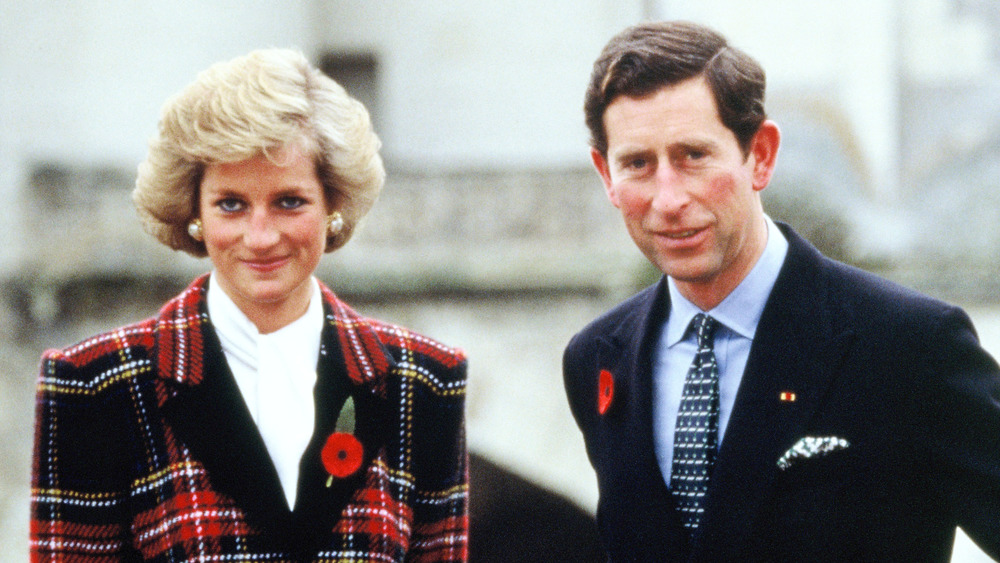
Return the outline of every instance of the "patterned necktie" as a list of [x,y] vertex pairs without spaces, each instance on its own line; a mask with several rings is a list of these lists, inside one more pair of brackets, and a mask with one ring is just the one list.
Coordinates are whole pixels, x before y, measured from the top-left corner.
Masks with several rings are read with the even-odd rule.
[[703,502],[717,454],[719,398],[718,368],[713,349],[713,336],[719,322],[708,316],[700,313],[692,319],[691,328],[696,333],[698,349],[686,378],[675,428],[673,457],[670,486],[683,524],[691,533],[698,528],[703,514]]

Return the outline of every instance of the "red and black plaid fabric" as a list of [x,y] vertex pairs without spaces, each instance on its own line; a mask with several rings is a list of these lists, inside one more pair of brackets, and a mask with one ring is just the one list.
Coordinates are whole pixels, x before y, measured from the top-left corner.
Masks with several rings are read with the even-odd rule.
[[[248,475],[252,486],[258,470],[227,458],[223,462],[207,460],[215,454],[200,455],[184,426],[192,418],[227,422],[230,413],[212,413],[214,404],[204,398],[227,370],[211,367],[225,364],[205,306],[206,275],[165,305],[157,317],[103,334],[66,349],[45,352],[38,384],[31,504],[31,552],[33,561],[279,561],[382,562],[405,561],[449,562],[467,560],[468,484],[463,412],[466,381],[465,354],[402,328],[359,316],[323,286],[326,317],[322,355],[337,349],[350,382],[369,390],[378,418],[364,468],[345,491],[342,502],[324,505],[328,489],[318,486],[302,501],[317,518],[305,523],[288,514],[274,519],[257,518],[239,498],[255,498],[231,493],[223,485],[234,474]],[[246,462],[267,460],[263,454]],[[218,429],[194,427],[209,433]]]

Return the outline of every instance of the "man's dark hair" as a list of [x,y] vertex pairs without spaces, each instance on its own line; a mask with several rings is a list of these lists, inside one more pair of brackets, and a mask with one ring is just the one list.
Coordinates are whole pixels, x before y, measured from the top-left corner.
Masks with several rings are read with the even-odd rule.
[[734,133],[744,154],[748,154],[753,137],[766,117],[764,102],[766,81],[763,69],[753,58],[730,46],[722,35],[707,27],[689,22],[650,22],[636,25],[626,29],[611,39],[595,62],[584,102],[586,122],[591,134],[591,145],[603,155],[607,156],[608,142],[603,120],[605,110],[618,96],[641,97],[651,94],[663,87],[699,76],[705,77],[713,94],[722,123]]

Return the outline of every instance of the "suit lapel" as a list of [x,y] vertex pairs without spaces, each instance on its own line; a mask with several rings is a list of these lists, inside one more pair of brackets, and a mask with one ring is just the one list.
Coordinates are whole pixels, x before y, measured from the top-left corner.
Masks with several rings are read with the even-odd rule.
[[657,546],[643,546],[655,552],[676,553],[677,548],[686,549],[687,540],[656,457],[653,431],[652,406],[652,375],[653,355],[660,331],[671,307],[664,277],[633,306],[633,314],[612,333],[598,341],[598,359],[601,369],[607,369],[615,375],[615,404],[606,417],[609,434],[606,443],[615,444],[615,453],[621,460],[636,460],[620,467],[624,472],[618,482],[627,489],[626,498],[631,499],[630,511],[634,513],[633,521],[648,529],[648,539]]
[[616,396],[614,408],[621,412],[610,412],[611,420],[620,419],[620,429],[629,434],[629,439],[619,442],[632,446],[635,450],[623,452],[623,458],[640,461],[635,468],[644,481],[663,481],[655,455],[652,427],[652,353],[669,306],[665,285],[662,280],[635,309],[635,313],[627,323],[621,323],[615,332],[598,340],[598,360],[600,367],[615,374]]
[[[784,230],[789,242],[789,253],[760,321],[715,468],[706,506],[698,557],[710,560],[734,556],[753,544],[753,526],[761,505],[778,470],[776,463],[784,451],[802,436],[810,417],[821,403],[852,337],[851,333],[833,334],[827,307],[824,274],[819,253],[791,231]],[[794,392],[796,400],[782,399],[782,392]]]

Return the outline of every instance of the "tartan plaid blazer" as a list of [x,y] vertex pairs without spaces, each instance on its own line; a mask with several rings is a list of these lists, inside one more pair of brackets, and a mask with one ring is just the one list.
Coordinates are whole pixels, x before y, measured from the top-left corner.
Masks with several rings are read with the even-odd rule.
[[[38,384],[31,500],[31,552],[33,561],[380,561],[466,561],[468,528],[468,478],[464,423],[465,354],[400,327],[361,317],[321,284],[325,316],[315,393],[317,408],[315,432],[302,458],[296,506],[288,510],[277,474],[231,374],[206,309],[207,274],[166,304],[154,318],[87,339],[73,347],[44,353]],[[329,484],[319,455],[326,437],[333,431],[340,404],[348,393],[353,397],[358,418],[355,433],[364,446],[364,464],[354,476]]]

